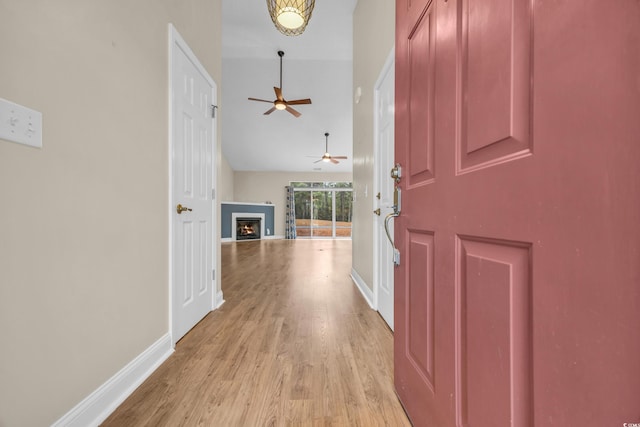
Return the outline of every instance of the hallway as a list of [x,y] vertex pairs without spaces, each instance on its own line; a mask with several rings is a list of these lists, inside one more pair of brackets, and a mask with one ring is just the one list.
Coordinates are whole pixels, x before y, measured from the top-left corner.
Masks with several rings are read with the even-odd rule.
[[410,426],[393,389],[393,336],[380,316],[369,308],[350,278],[351,260],[351,240],[263,240],[258,242],[222,243],[222,285],[226,302],[219,310],[212,312],[179,342],[173,355],[105,421],[104,426],[363,426]]

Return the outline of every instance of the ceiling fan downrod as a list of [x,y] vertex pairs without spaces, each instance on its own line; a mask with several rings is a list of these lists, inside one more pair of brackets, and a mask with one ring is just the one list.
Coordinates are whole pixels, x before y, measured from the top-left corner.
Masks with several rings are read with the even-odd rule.
[[284,52],[282,51],[278,51],[278,55],[280,58],[280,86],[279,86],[281,91],[283,90],[282,79],[283,60]]

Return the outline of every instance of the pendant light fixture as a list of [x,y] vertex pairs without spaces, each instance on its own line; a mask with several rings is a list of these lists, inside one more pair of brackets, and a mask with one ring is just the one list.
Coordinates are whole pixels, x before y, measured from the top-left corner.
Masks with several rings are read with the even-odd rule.
[[282,33],[288,36],[294,36],[302,34],[306,28],[312,13],[315,4],[315,0],[267,0],[269,14],[276,28]]

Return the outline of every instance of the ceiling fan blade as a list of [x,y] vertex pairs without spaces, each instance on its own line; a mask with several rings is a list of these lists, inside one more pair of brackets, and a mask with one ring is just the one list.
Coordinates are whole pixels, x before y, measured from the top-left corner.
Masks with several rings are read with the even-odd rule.
[[301,99],[289,101],[286,101],[286,104],[290,105],[294,105],[311,104],[311,99],[307,98],[308,99]]
[[332,157],[330,160],[332,163],[337,164],[339,163],[339,161]]
[[272,113],[272,112],[276,110],[275,106],[274,108],[273,106],[272,108],[265,112],[264,115],[268,115]]
[[314,163],[318,163],[324,160],[322,159],[320,159],[318,160],[312,163],[316,164]]
[[345,156],[332,156],[332,158],[337,159],[346,159],[349,157]]
[[300,113],[294,109],[288,106],[286,106],[286,111],[287,111],[296,117],[300,117],[301,115],[301,113]]
[[266,100],[262,99],[253,98],[249,97],[248,100],[264,102],[273,103],[273,101]]
[[277,100],[284,101],[284,97],[283,99],[281,88],[275,87],[274,86],[274,90],[276,95]]

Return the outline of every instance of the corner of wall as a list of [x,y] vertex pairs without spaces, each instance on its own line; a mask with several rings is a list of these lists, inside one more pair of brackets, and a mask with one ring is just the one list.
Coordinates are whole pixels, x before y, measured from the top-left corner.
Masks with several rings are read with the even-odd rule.
[[366,301],[370,307],[375,310],[376,306],[374,302],[374,294],[372,290],[361,277],[356,270],[352,268],[351,274],[351,278],[358,288]]
[[88,396],[52,425],[52,427],[76,427],[97,426],[102,422],[173,353],[170,335],[166,334],[148,348],[102,385]]

